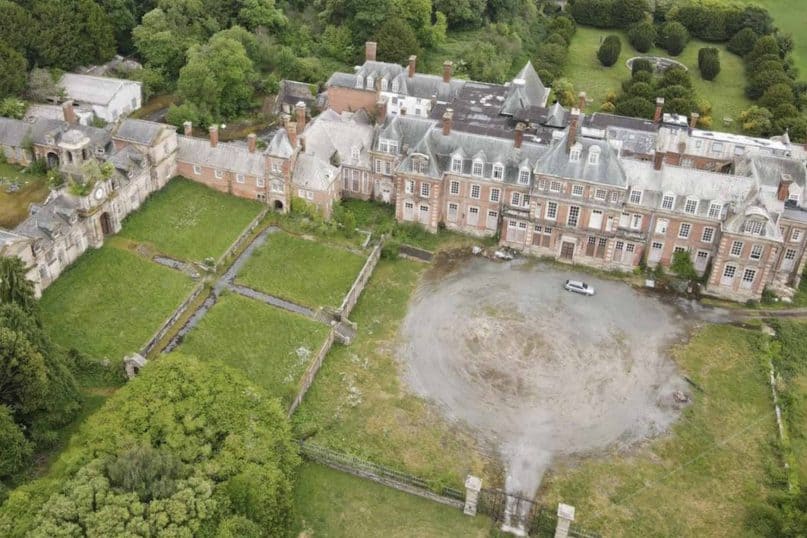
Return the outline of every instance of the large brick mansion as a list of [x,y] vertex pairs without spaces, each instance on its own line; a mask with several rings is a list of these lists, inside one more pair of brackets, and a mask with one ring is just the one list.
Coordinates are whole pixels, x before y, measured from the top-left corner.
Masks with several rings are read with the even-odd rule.
[[451,62],[444,63],[442,76],[419,74],[415,56],[404,66],[375,61],[376,43],[367,43],[365,63],[352,73],[335,73],[326,84],[327,109],[312,119],[301,102],[261,151],[253,134],[243,142],[220,142],[214,126],[208,139],[194,138],[188,123],[180,136],[168,125],[129,119],[108,130],[78,125],[67,102],[63,120],[0,120],[0,145],[10,161],[25,164],[36,156],[75,175],[85,159],[112,162],[116,172],[88,196],[78,197],[59,189],[14,231],[0,231],[0,254],[21,256],[31,267],[30,276],[42,290],[87,247],[101,245],[105,234],[117,231],[123,218],[176,173],[237,196],[261,200],[277,210],[286,211],[293,197],[307,199],[329,216],[334,203],[346,196],[394,204],[398,221],[417,222],[432,232],[444,227],[475,235],[499,236],[500,244],[534,254],[595,267],[630,271],[641,263],[669,265],[676,251],[689,251],[698,273],[712,267],[705,292],[733,300],[759,299],[765,286],[778,289],[797,286],[807,261],[807,151],[784,137],[761,139],[697,129],[697,119],[665,114],[659,98],[654,122],[599,113],[584,115],[585,94],[576,109],[547,104],[548,91],[529,62],[508,85],[489,84],[453,78]]

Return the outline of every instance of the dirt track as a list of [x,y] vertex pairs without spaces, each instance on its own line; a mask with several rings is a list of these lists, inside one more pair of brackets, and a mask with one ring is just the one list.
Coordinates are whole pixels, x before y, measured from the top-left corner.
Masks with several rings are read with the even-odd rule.
[[[405,368],[405,379],[414,391],[435,402],[449,418],[464,421],[499,448],[508,471],[507,490],[532,497],[554,456],[583,455],[617,445],[625,446],[665,430],[678,415],[672,393],[689,389],[664,350],[685,333],[685,323],[674,307],[634,291],[624,284],[558,270],[550,266],[513,262],[505,265],[471,258],[449,274],[426,280],[415,295],[402,329],[402,343],[399,354]],[[562,290],[566,278],[581,278],[595,287],[598,295],[589,298]]]

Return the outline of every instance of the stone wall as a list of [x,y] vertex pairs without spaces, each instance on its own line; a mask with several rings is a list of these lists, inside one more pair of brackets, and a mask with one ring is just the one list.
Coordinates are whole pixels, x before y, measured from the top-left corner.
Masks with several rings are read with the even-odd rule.
[[325,341],[317,353],[314,359],[306,370],[300,381],[299,388],[297,393],[288,410],[288,416],[291,417],[298,406],[302,403],[303,399],[313,382],[326,356],[330,350],[334,342],[336,334],[336,330],[332,326]]
[[155,346],[163,339],[185,313],[191,305],[205,289],[204,283],[199,283],[182,303],[162,325],[157,331],[149,340],[140,351],[139,354],[145,357],[154,350]]
[[265,207],[250,223],[234,242],[230,246],[216,261],[216,265],[217,267],[225,260],[240,248],[251,235],[268,213],[269,208]]
[[362,269],[355,280],[351,288],[344,298],[342,303],[337,312],[342,319],[348,318],[364,288],[372,275],[379,259],[383,245],[383,241],[376,245],[366,261]]

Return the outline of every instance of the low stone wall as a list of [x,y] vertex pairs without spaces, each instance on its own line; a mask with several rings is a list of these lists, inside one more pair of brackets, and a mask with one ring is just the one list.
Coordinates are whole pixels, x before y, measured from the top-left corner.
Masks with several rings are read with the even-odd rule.
[[270,210],[269,207],[265,207],[250,223],[234,242],[230,246],[216,261],[216,268],[243,245],[243,244],[255,230]]
[[372,251],[339,308],[336,312],[341,319],[347,319],[359,298],[364,288],[372,275],[380,257],[383,245],[383,241],[374,247]]
[[399,254],[405,257],[416,260],[416,261],[431,262],[434,256],[434,253],[430,251],[409,245],[402,244],[399,249]]
[[336,330],[332,327],[329,331],[326,340],[320,348],[315,357],[306,370],[300,381],[298,392],[291,404],[288,411],[288,416],[291,417],[296,409],[302,402],[305,395],[314,381],[316,375],[333,344],[336,336]]
[[140,351],[140,355],[146,357],[174,326],[177,322],[185,313],[190,306],[199,296],[205,289],[204,283],[198,283],[191,293],[183,302],[161,326],[153,336],[149,340]]

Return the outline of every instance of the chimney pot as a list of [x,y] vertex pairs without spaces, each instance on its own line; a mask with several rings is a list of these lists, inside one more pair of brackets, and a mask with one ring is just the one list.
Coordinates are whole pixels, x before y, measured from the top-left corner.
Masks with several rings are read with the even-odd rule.
[[188,137],[192,136],[192,129],[193,129],[191,121],[185,121],[183,124],[184,135]]
[[443,119],[442,131],[445,136],[449,135],[451,132],[453,120],[453,109],[448,108],[443,115],[442,121]]
[[656,107],[654,115],[654,123],[660,123],[662,119],[662,112],[665,101],[663,97],[657,97],[656,102]]
[[216,147],[218,143],[219,138],[218,127],[217,125],[210,125],[209,130],[210,147]]
[[523,122],[519,122],[515,127],[514,146],[516,148],[520,148],[523,142],[524,132],[527,126]]
[[697,123],[699,119],[699,113],[695,112],[692,112],[690,118],[690,127],[691,129],[695,129],[697,127]]
[[443,64],[443,81],[448,84],[451,80],[452,76],[453,63],[447,59]]
[[78,122],[78,118],[75,112],[74,103],[71,99],[62,104],[63,115],[66,122],[72,125],[76,125]]
[[375,61],[376,59],[377,46],[377,42],[371,41],[367,41],[365,44],[365,61]]
[[585,91],[581,91],[578,96],[578,107],[580,110],[584,110],[586,108],[587,102],[586,100],[587,96]]
[[414,54],[409,57],[408,70],[408,77],[411,78],[415,75],[416,69],[416,64],[417,58]]
[[248,149],[250,153],[255,153],[257,145],[257,135],[254,133],[250,133],[247,138],[248,145]]

